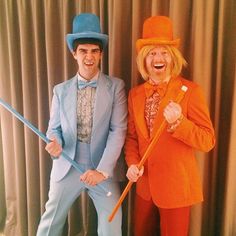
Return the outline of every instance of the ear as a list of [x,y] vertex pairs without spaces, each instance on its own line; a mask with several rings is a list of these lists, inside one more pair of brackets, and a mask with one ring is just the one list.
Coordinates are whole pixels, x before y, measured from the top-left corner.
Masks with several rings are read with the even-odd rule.
[[72,55],[73,55],[74,59],[77,59],[76,55],[76,51],[71,51]]

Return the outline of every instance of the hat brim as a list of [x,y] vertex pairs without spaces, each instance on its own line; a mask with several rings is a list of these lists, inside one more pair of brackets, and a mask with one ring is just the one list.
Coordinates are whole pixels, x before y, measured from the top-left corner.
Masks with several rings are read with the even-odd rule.
[[105,48],[108,42],[108,35],[94,32],[82,32],[84,33],[67,34],[66,37],[67,44],[71,52],[73,52],[73,44],[74,40],[79,39],[86,38],[90,38],[97,39],[101,41],[103,45],[103,48]]
[[172,45],[170,46],[178,47],[180,43],[180,39],[171,40],[171,41],[169,40],[153,38],[148,38],[150,39],[138,39],[136,42],[136,49],[138,53],[140,51],[142,47],[149,45]]

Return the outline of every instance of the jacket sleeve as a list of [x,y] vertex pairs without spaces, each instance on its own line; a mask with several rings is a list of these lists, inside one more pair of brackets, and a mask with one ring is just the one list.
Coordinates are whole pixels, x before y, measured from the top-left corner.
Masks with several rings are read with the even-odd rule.
[[215,143],[215,136],[213,126],[210,117],[208,108],[203,93],[202,89],[198,86],[197,86],[191,90],[187,106],[187,112],[184,116],[183,120],[174,132],[172,136],[180,140],[186,144],[200,151],[208,152],[214,147]]
[[60,145],[63,146],[62,131],[61,127],[60,112],[60,105],[59,98],[57,93],[56,86],[55,86],[53,90],[53,95],[51,107],[50,112],[50,118],[48,128],[46,134],[48,139],[56,138]]

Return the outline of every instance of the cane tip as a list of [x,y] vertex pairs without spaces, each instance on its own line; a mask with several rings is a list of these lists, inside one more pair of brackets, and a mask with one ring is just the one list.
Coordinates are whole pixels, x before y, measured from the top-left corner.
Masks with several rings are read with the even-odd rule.
[[188,87],[184,85],[181,87],[182,91],[186,92],[188,89]]
[[110,197],[112,194],[110,191],[105,195],[108,197]]

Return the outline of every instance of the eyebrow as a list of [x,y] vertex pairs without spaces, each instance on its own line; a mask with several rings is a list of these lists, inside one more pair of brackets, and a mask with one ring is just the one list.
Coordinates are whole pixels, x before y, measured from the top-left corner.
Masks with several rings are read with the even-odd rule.
[[95,48],[90,51],[94,52],[100,51],[100,48]]
[[[91,49],[80,48],[79,47],[79,51],[83,52],[87,52]],[[92,47],[91,52],[96,52],[101,51],[100,48],[93,48]]]

